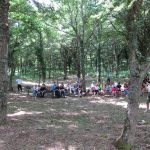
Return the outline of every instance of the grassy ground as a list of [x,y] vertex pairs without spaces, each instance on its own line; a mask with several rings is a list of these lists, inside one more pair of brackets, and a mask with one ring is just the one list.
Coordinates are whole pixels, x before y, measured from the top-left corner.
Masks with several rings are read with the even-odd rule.
[[[119,136],[121,132],[123,123],[124,116],[126,108],[126,99],[122,98],[118,98],[96,97],[85,97],[81,98],[75,97],[70,97],[57,99],[45,98],[40,98],[36,99],[33,97],[29,96],[25,93],[9,93],[8,108],[8,124],[4,126],[0,126],[0,150],[115,150],[112,144],[113,140]],[[137,129],[135,150],[150,150],[150,113],[144,113],[141,108],[138,115],[139,121],[145,120],[145,125],[137,124]],[[144,103],[146,99],[145,97],[141,97],[141,103]]]

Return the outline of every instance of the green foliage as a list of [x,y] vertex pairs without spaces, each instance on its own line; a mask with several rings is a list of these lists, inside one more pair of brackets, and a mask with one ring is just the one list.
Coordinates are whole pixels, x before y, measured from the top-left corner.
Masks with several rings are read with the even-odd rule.
[[[18,73],[23,76],[30,74],[37,76],[39,75],[39,59],[43,58],[46,66],[46,74],[51,74],[50,76],[62,75],[64,64],[63,60],[64,60],[61,50],[62,46],[67,47],[68,54],[66,57],[70,63],[70,71],[75,72],[77,69],[77,57],[80,64],[81,64],[80,52],[81,46],[79,41],[83,40],[85,57],[85,72],[88,73],[97,74],[97,70],[99,63],[101,66],[101,75],[106,76],[107,72],[122,76],[122,72],[128,72],[128,53],[126,41],[126,18],[128,7],[129,6],[126,1],[121,0],[105,1],[75,0],[66,0],[62,1],[54,0],[52,4],[47,5],[41,4],[35,0],[31,2],[24,0],[10,0],[9,20],[10,26],[9,60],[9,67],[15,66],[19,70]],[[149,51],[149,38],[150,23],[149,2],[145,1],[138,15],[137,20],[138,37],[140,45],[137,54],[138,57],[141,62],[145,59],[149,59],[145,56],[150,56]],[[40,45],[40,33],[42,36],[43,49]],[[100,57],[98,57],[98,51],[100,47]],[[27,67],[27,71],[21,71],[21,70]]]

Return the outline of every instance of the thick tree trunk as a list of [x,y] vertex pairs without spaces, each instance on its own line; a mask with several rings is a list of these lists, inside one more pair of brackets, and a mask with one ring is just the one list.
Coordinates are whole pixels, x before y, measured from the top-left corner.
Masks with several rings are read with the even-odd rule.
[[[116,140],[115,145],[119,150],[131,150],[133,147],[135,139],[136,129],[137,120],[138,106],[138,101],[140,96],[141,84],[145,74],[146,74],[146,70],[143,74],[141,71],[141,66],[140,66],[136,56],[137,48],[138,50],[137,34],[135,20],[135,16],[136,14],[139,10],[142,3],[142,0],[136,0],[138,1],[134,1],[132,5],[128,11],[127,20],[127,29],[128,33],[127,34],[127,38],[129,53],[129,64],[130,74],[129,93],[129,99],[127,111],[126,116],[124,123],[124,126],[123,131],[120,137]],[[141,75],[142,73],[142,77]]]
[[7,114],[7,95],[6,97],[7,89],[7,82],[8,84],[7,75],[7,71],[8,55],[8,10],[9,4],[8,0],[0,0],[0,124],[2,124],[6,122]]

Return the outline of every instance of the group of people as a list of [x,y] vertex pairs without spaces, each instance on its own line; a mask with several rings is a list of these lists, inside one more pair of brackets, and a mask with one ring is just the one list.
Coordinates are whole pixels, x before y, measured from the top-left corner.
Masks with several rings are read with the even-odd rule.
[[79,81],[77,81],[77,83],[73,86],[72,87],[70,83],[66,84],[65,85],[62,81],[61,84],[56,84],[58,83],[54,82],[53,83],[50,87],[46,87],[45,83],[44,85],[43,83],[42,86],[38,85],[34,85],[32,89],[33,96],[37,96],[44,97],[44,96],[47,92],[51,93],[53,97],[59,98],[62,97],[66,97],[68,95],[73,95],[71,96],[78,94],[80,97],[82,93],[82,90],[81,85]]
[[42,84],[41,86],[37,84],[33,86],[32,90],[33,96],[39,96],[43,98],[44,98],[45,93],[47,92],[47,88],[45,84]]
[[95,85],[94,80],[91,84],[90,91],[91,91],[93,95],[106,95],[108,94],[114,96],[125,94],[123,95],[128,96],[128,84],[127,82],[123,82],[125,83],[121,85],[120,82],[111,82],[110,80],[105,83],[101,84],[96,83]]
[[[90,86],[90,88],[85,91],[84,92],[82,85],[82,83],[79,78],[72,86],[70,83],[64,85],[63,81],[61,84],[56,84],[56,82],[52,82],[54,83],[48,88],[45,84],[42,84],[41,86],[37,84],[32,87],[32,92],[33,96],[37,96],[44,97],[45,95],[48,91],[54,95],[54,97],[60,98],[61,97],[66,97],[67,95],[72,96],[73,96],[77,95],[81,97],[84,95],[106,95],[108,94],[114,96],[120,95],[124,94],[127,98],[129,92],[128,91],[128,82],[124,82],[122,85],[120,82],[113,82],[109,79],[105,82],[107,83],[96,83],[93,81]],[[146,92],[148,93],[148,99],[147,97],[146,107],[147,105],[145,112],[149,111],[150,95],[150,79],[147,75],[143,81],[141,88],[142,93],[141,95]],[[21,79],[17,79],[16,81],[17,83],[17,87],[19,92],[22,92],[22,81]]]

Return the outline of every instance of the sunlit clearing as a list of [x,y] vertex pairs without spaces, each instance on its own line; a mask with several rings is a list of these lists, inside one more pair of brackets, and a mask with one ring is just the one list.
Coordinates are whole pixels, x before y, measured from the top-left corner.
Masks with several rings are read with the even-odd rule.
[[78,126],[74,124],[72,124],[68,125],[69,130],[70,129],[74,129],[79,127]]
[[34,85],[39,83],[27,81],[23,81],[23,84],[28,85]]
[[60,120],[57,122],[66,123],[71,123],[73,121],[65,120]]
[[4,145],[6,144],[5,141],[4,141],[0,139],[0,149],[3,149]]
[[38,114],[42,114],[42,112],[38,112],[34,111],[30,112],[23,111],[19,111],[19,112],[13,114],[9,114],[6,116],[11,117],[25,115],[31,115]]
[[63,143],[59,142],[55,143],[54,142],[54,146],[46,148],[45,150],[65,150],[65,147]]
[[4,144],[6,142],[0,139],[0,144]]
[[23,98],[28,97],[25,95],[22,95],[18,97]]
[[80,114],[76,112],[63,112],[59,114],[62,114],[60,115],[71,116],[69,115],[74,116],[78,116]]
[[76,146],[70,145],[69,144],[68,150],[76,150],[78,148]]
[[56,144],[55,142],[53,147],[49,147],[45,149],[48,150],[67,150],[65,149],[70,150],[75,150],[78,148],[76,146],[72,145],[65,145],[62,143],[61,142],[57,142]]
[[18,96],[20,94],[18,93],[11,93],[8,95],[14,96]]
[[46,148],[46,150],[66,150],[66,147],[67,147],[67,150],[77,150],[77,147],[72,145],[67,146],[61,147],[60,148],[60,144],[58,148],[58,146],[55,146],[50,148]]
[[141,103],[139,106],[139,108],[146,109],[146,104],[145,103]]
[[125,101],[121,101],[121,98],[119,102],[118,100],[111,98],[106,100],[99,98],[101,99],[96,99],[92,101],[91,102],[91,103],[95,103],[106,104],[110,104],[123,107],[123,108],[127,108],[127,102]]
[[[108,104],[110,104],[123,107],[123,108],[127,108],[128,103],[126,102],[128,101],[123,101],[124,98],[120,98],[118,99],[112,98],[105,100],[101,98],[96,98],[93,100],[89,102],[93,103]],[[145,109],[146,108],[146,104],[142,103],[140,105],[139,103],[139,108]]]
[[62,128],[62,126],[54,125],[48,125],[45,127],[50,128],[54,128],[58,129]]

